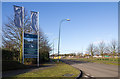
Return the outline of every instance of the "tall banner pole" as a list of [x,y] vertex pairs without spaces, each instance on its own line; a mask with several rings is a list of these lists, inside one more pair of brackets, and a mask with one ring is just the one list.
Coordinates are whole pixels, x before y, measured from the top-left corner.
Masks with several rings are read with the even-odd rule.
[[21,39],[20,42],[21,40],[20,45],[20,60],[19,60],[21,64],[22,62],[22,45],[23,33],[22,28],[21,30],[21,34],[20,35]]
[[22,38],[23,43],[22,41],[23,44],[21,45],[23,46],[22,51],[22,58],[23,60],[22,61],[24,65],[24,7],[22,7],[23,17],[22,15],[23,19],[22,17],[23,25],[23,33],[22,31],[23,35],[22,33],[23,38],[22,36],[23,40]]
[[[14,5],[14,14],[15,12],[14,19],[14,23],[16,27],[20,28],[21,33],[20,36],[21,37],[20,44],[20,55],[19,59],[20,63],[22,63],[22,59],[23,55],[22,57],[23,49],[23,40],[24,28],[23,30],[24,24],[23,25],[24,21],[24,7],[22,7]],[[22,16],[21,17],[21,15],[22,15]]]
[[39,66],[39,11],[38,13],[38,17],[37,15],[38,22],[37,20],[38,24],[38,32],[37,30],[38,34],[38,53],[37,64],[38,68]]

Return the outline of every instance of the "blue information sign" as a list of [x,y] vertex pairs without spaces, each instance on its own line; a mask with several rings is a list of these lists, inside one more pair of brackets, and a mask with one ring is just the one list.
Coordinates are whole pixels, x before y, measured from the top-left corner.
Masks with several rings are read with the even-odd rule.
[[37,44],[38,40],[38,36],[36,35],[24,33],[24,58],[37,58],[38,46]]

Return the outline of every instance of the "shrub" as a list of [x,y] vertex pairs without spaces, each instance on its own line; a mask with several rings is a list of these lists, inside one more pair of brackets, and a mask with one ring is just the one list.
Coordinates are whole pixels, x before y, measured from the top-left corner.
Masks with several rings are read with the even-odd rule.
[[19,52],[17,51],[11,51],[7,49],[2,49],[2,60],[6,60],[4,61],[9,60],[9,61],[12,60],[10,61],[16,60],[16,62],[19,58]]

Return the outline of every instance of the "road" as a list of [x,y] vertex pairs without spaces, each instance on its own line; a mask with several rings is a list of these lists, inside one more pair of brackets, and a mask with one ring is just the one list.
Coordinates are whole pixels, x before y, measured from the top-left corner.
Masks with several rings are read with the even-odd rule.
[[83,71],[84,73],[84,77],[118,77],[118,66],[113,65],[101,64],[88,62],[83,61],[85,62],[81,61],[66,59],[62,59],[60,60],[70,65]]

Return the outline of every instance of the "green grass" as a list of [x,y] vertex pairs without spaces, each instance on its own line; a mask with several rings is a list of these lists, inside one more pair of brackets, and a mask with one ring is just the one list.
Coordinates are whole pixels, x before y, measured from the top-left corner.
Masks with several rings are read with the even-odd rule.
[[100,63],[107,64],[116,65],[120,65],[120,63],[118,63],[118,58],[85,58],[73,59],[71,57],[71,60],[75,60],[84,61],[91,62]]
[[74,75],[70,77],[77,77],[80,73],[80,71],[67,64],[61,62],[57,63],[55,60],[55,65],[52,67],[42,70],[33,71],[18,75],[14,76],[15,77],[65,77],[62,75],[67,74],[74,74]]

